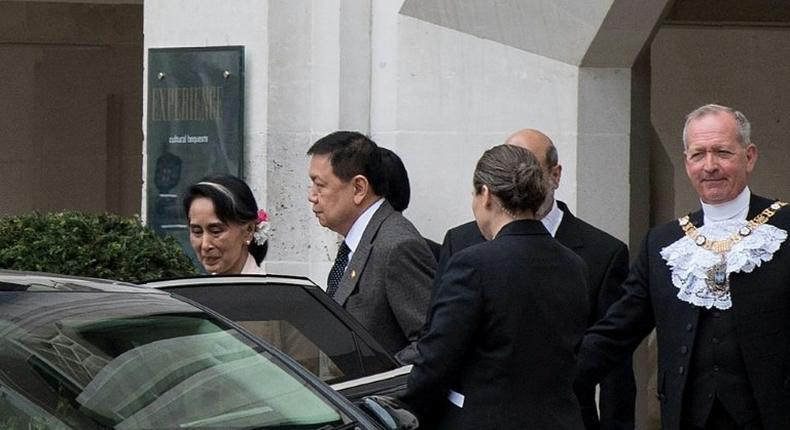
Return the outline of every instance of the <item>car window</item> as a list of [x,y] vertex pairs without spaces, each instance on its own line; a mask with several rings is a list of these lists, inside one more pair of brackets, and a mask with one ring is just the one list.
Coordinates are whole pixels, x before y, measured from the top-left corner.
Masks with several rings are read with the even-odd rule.
[[169,291],[196,301],[235,321],[255,335],[265,339],[282,351],[294,358],[306,368],[328,383],[336,383],[393,369],[396,365],[386,353],[374,349],[344,321],[336,315],[322,302],[300,285],[286,284],[241,284],[224,283],[220,284],[164,288]]
[[[221,428],[318,428],[324,425],[347,422],[348,418],[278,359],[232,329],[187,305],[167,296],[139,294],[75,293],[26,293],[15,296],[10,302],[1,300],[0,335],[0,429],[90,429]],[[53,299],[66,294],[69,300]]]

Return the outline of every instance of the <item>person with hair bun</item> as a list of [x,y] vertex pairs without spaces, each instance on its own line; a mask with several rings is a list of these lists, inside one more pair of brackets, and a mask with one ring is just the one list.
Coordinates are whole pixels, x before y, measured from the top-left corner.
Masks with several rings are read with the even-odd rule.
[[[629,254],[626,244],[575,215],[564,202],[555,198],[555,191],[559,188],[562,174],[558,151],[551,139],[539,130],[527,128],[512,133],[504,142],[529,150],[537,159],[542,167],[547,189],[546,198],[535,214],[555,239],[581,257],[587,268],[587,296],[589,307],[587,326],[592,326],[605,315],[609,307],[625,294],[622,286],[628,274]],[[613,368],[598,385],[576,390],[586,430],[634,430],[636,386],[631,359],[626,359]],[[439,281],[451,256],[465,248],[485,241],[476,223],[471,220],[447,231],[440,249],[435,284]]]
[[266,274],[260,265],[267,252],[270,228],[267,212],[259,210],[251,190],[243,180],[231,175],[206,177],[189,187],[183,202],[183,207],[188,219],[190,232],[190,242],[201,263],[208,273],[220,275],[233,274]]
[[486,241],[462,250],[452,256],[440,281],[430,313],[430,325],[425,336],[417,344],[418,356],[409,377],[407,391],[400,399],[420,417],[421,427],[458,430],[520,428],[579,430],[584,427],[579,406],[572,389],[576,366],[575,350],[583,335],[587,320],[586,279],[584,264],[578,256],[554,240],[535,214],[544,202],[547,189],[540,164],[528,150],[512,145],[498,145],[486,151],[477,163],[473,178],[472,206],[476,222]]
[[[386,182],[384,198],[391,204],[393,209],[399,212],[403,212],[409,206],[411,193],[408,173],[402,160],[396,153],[387,148],[379,147],[382,160],[382,168]],[[439,259],[441,248],[440,244],[426,237],[423,238],[430,249],[436,261],[440,260]]]
[[395,211],[402,212],[409,206],[411,194],[410,189],[410,182],[408,177],[408,173],[402,160],[396,153],[387,148],[379,147],[382,162],[381,164],[385,179],[382,194],[392,206]]

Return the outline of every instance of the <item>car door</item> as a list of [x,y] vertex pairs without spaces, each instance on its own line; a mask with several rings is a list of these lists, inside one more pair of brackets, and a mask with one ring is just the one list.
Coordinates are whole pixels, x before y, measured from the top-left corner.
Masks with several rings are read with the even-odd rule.
[[394,358],[384,350],[358,322],[308,278],[267,275],[235,275],[188,278],[151,282],[144,285],[170,292],[194,301],[210,308],[230,319],[287,354],[349,399],[356,401],[367,395],[394,395],[404,390],[410,366],[400,366]]
[[357,408],[290,358],[264,341],[253,336],[228,319],[201,305],[168,293],[116,282],[36,273],[0,271],[0,429],[42,428],[66,430],[161,428],[203,429],[348,429],[373,430],[394,427],[377,425],[394,417]]

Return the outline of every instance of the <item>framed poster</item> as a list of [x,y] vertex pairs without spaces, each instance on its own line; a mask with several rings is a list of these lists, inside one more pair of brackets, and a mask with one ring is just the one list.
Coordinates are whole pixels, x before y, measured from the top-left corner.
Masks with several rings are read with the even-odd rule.
[[147,171],[146,184],[147,206],[146,223],[158,232],[175,236],[192,259],[197,261],[189,243],[189,231],[182,203],[186,189],[205,176],[224,174],[243,176],[244,46],[148,49],[148,64],[147,130],[146,135]]

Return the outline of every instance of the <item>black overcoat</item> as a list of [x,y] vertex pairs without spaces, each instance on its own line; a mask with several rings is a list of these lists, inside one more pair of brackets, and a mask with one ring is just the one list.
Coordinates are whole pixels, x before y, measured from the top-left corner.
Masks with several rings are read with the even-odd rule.
[[[677,299],[678,290],[671,282],[670,269],[660,254],[661,250],[683,236],[683,231],[676,220],[650,230],[644,240],[625,284],[626,295],[610,308],[606,316],[586,333],[580,353],[579,385],[589,385],[606,373],[608,368],[631,354],[641,341],[655,328],[658,348],[658,367],[657,394],[661,402],[662,428],[668,430],[680,429],[683,396],[701,308]],[[750,273],[735,273],[730,276],[731,300],[737,338],[760,418],[766,430],[790,430],[790,245],[786,240],[772,258]],[[774,201],[751,194],[748,218],[753,218]],[[790,211],[786,207],[777,212],[768,222],[786,231],[790,230]],[[696,227],[702,226],[703,214],[699,210],[689,217]]]
[[[576,368],[576,351],[587,322],[586,275],[583,263],[577,255],[553,239],[539,221],[521,220],[505,225],[495,239],[464,249],[451,258],[432,304],[430,329],[417,345],[419,355],[409,378],[407,393],[403,398],[421,417],[441,410],[438,428],[458,430],[470,429],[530,429],[577,430],[583,427],[580,410],[572,389]],[[455,405],[448,400],[449,389],[457,393]]]
[[[629,254],[626,245],[618,239],[574,216],[565,203],[557,200],[558,207],[563,211],[563,216],[557,230],[555,238],[582,258],[587,266],[587,276],[589,312],[588,325],[590,326],[603,317],[610,306],[624,294],[623,283],[627,277],[629,265]],[[589,386],[578,390],[577,394],[585,423],[587,429],[625,430],[634,428],[636,387],[631,357],[614,367],[600,383],[597,405],[595,386]],[[436,278],[435,286],[445,270],[450,257],[462,249],[485,241],[475,222],[471,221],[448,230],[443,241]]]

